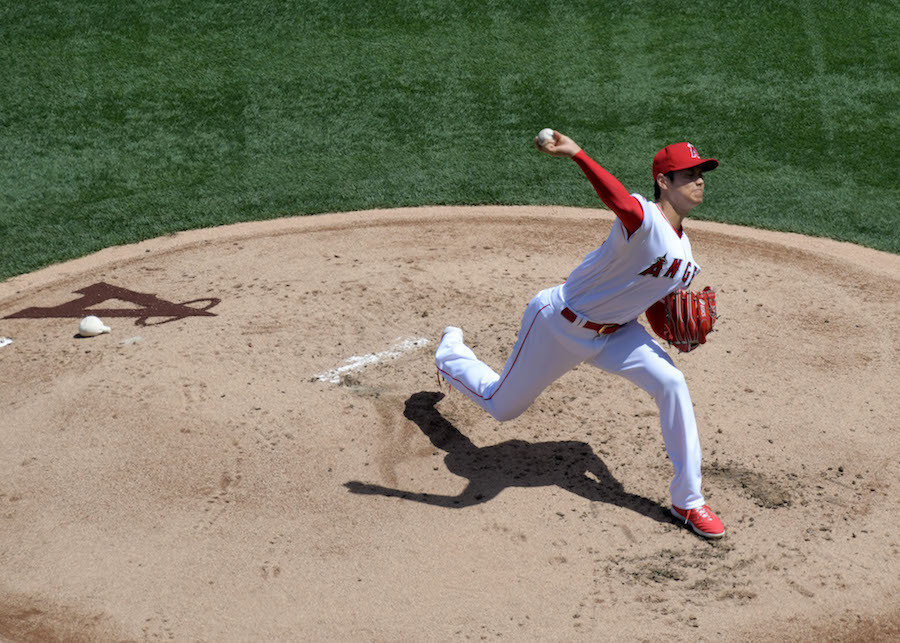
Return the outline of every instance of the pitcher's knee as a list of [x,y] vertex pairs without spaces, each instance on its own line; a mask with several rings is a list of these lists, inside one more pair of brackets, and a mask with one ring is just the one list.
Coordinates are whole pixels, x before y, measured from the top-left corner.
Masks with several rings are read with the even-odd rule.
[[516,418],[522,414],[525,410],[499,409],[492,409],[488,411],[495,419],[501,422],[509,421]]
[[687,390],[687,382],[682,372],[676,368],[671,368],[658,375],[656,379],[656,386],[655,397],[662,395],[669,395],[681,392]]
[[499,404],[492,404],[485,407],[489,414],[495,419],[501,422],[509,421],[518,417],[528,408],[528,405],[523,406],[519,405],[514,406]]

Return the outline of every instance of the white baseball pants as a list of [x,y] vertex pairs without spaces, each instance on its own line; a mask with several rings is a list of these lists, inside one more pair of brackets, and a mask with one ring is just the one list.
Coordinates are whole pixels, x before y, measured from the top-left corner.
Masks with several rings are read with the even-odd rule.
[[684,509],[698,508],[705,503],[701,491],[701,451],[693,407],[684,376],[668,355],[635,319],[611,334],[601,335],[566,320],[560,313],[566,305],[561,296],[561,285],[539,292],[526,308],[516,343],[500,375],[478,359],[471,349],[464,344],[460,330],[449,330],[442,338],[435,355],[437,369],[453,387],[466,395],[499,421],[511,420],[524,412],[548,385],[582,362],[624,377],[649,393],[657,403],[663,437],[668,455],[674,467],[674,477],[670,487],[672,504]]

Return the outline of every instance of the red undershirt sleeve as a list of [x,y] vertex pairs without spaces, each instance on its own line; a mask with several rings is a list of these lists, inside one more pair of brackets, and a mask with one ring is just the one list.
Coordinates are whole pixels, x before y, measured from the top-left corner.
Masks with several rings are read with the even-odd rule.
[[605,205],[612,210],[621,221],[630,236],[639,229],[643,219],[643,210],[640,204],[615,177],[597,163],[582,150],[572,157],[583,171]]

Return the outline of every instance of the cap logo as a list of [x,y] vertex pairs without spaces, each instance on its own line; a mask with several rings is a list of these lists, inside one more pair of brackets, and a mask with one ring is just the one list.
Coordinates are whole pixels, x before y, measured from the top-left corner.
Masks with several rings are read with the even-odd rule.
[[692,159],[693,158],[699,159],[701,157],[700,156],[696,149],[692,144],[688,143],[687,144],[687,145],[690,151],[690,155]]

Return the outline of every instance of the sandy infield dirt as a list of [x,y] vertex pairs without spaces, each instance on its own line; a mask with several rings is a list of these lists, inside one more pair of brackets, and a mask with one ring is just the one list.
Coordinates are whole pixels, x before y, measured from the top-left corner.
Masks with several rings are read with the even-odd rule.
[[[300,217],[189,232],[113,249],[0,283],[0,336],[14,340],[0,349],[0,639],[13,641],[488,640],[886,640],[900,636],[898,385],[900,378],[900,257],[847,244],[690,220],[685,224],[702,271],[692,287],[716,286],[721,320],[709,343],[687,356],[667,348],[687,377],[700,426],[706,497],[729,531],[722,541],[706,542],[669,518],[667,489],[671,474],[652,398],[622,379],[582,365],[552,385],[522,417],[500,424],[459,394],[438,390],[432,356],[444,325],[459,325],[479,357],[500,370],[515,339],[524,306],[539,289],[556,284],[607,236],[613,219],[606,211],[548,207],[435,207]],[[113,331],[94,338],[75,338],[79,318],[94,311]]]

